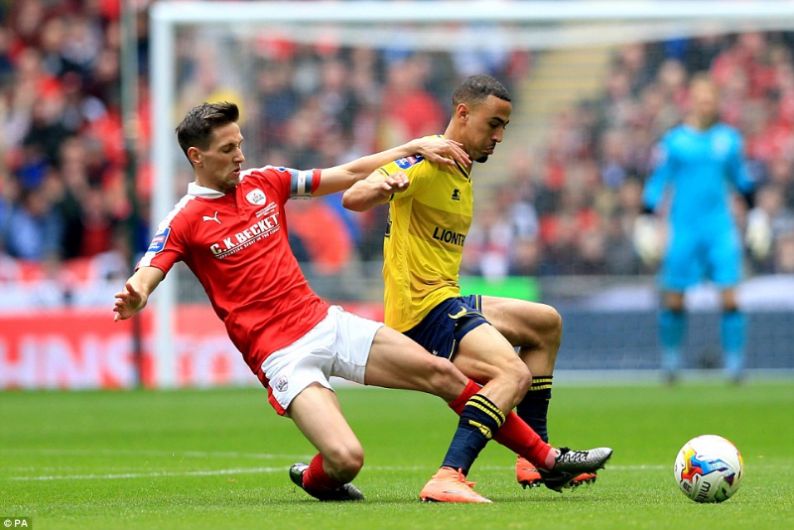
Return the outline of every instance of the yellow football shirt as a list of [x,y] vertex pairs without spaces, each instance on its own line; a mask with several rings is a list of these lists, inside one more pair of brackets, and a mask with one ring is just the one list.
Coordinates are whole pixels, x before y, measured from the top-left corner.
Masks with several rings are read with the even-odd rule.
[[434,165],[420,157],[408,157],[391,163],[379,169],[383,174],[388,175],[402,171],[408,176],[409,186],[404,192],[396,193],[390,201],[389,223],[384,241],[384,262],[383,273],[385,288],[385,323],[399,331],[406,331],[414,327],[439,303],[448,298],[460,296],[459,274],[464,242],[471,223],[473,207],[473,194],[469,172],[466,168]]

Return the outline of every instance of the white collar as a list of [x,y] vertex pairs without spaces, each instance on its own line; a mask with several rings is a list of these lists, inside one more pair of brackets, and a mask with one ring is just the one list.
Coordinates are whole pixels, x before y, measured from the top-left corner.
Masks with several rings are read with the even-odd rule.
[[225,196],[225,194],[217,190],[206,187],[200,185],[195,182],[190,182],[188,186],[187,194],[192,196],[211,199],[216,199]]

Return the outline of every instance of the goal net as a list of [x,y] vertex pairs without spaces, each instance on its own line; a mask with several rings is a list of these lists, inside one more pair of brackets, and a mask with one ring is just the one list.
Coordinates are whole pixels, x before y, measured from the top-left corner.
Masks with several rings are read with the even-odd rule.
[[[794,272],[794,182],[791,152],[794,123],[794,70],[792,66],[794,5],[777,2],[360,2],[158,2],[151,10],[151,74],[154,182],[152,226],[168,213],[192,176],[174,138],[174,127],[189,108],[204,100],[232,100],[240,105],[247,166],[329,167],[417,136],[442,132],[449,116],[451,90],[468,74],[492,73],[512,92],[514,110],[506,138],[486,165],[475,168],[476,220],[467,241],[464,269],[475,289],[500,289],[499,294],[537,297],[560,308],[567,322],[560,368],[657,369],[655,269],[641,260],[631,244],[630,229],[639,210],[639,193],[650,169],[652,148],[664,130],[680,120],[687,107],[687,81],[698,72],[708,72],[722,88],[722,118],[743,131],[752,170],[764,186],[759,197],[773,221],[773,242],[766,255],[747,257],[748,279],[739,292],[750,313],[749,367],[760,369],[794,369],[790,348],[794,332],[790,274]],[[288,207],[293,248],[317,292],[333,300],[364,303],[358,308],[377,318],[381,294],[380,273],[384,209],[352,216],[334,198],[296,202]],[[160,385],[175,384],[180,326],[176,308],[181,303],[209,304],[189,271],[174,270],[156,292],[155,349]],[[689,367],[711,367],[719,363],[719,340],[715,325],[716,295],[708,286],[693,292],[687,301],[696,312],[687,346]]]

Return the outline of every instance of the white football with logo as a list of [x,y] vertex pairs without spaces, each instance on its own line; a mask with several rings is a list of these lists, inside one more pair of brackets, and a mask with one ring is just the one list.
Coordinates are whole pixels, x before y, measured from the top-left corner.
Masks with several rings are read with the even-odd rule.
[[674,477],[679,487],[684,494],[695,502],[704,503],[718,503],[726,500],[738,491],[743,475],[743,459],[735,445],[723,437],[715,435],[702,435],[689,440],[680,450],[676,458],[674,468]]

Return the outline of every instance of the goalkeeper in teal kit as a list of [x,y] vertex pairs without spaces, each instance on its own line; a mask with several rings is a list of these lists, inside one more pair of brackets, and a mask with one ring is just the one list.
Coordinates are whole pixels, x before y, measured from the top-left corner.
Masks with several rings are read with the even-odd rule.
[[741,278],[742,258],[742,242],[731,212],[732,191],[738,192],[751,207],[754,187],[744,160],[742,138],[735,129],[718,121],[718,100],[716,87],[705,77],[698,77],[691,84],[691,110],[685,121],[667,132],[660,143],[655,170],[645,185],[642,198],[646,214],[657,210],[665,198],[669,199],[669,219],[667,247],[662,261],[659,280],[662,293],[662,308],[659,318],[659,331],[662,350],[662,366],[668,383],[676,380],[681,363],[681,351],[686,329],[684,294],[687,289],[707,279],[712,281],[722,293],[721,340],[727,376],[736,381],[742,379],[746,336],[746,318],[737,305],[736,287]]

